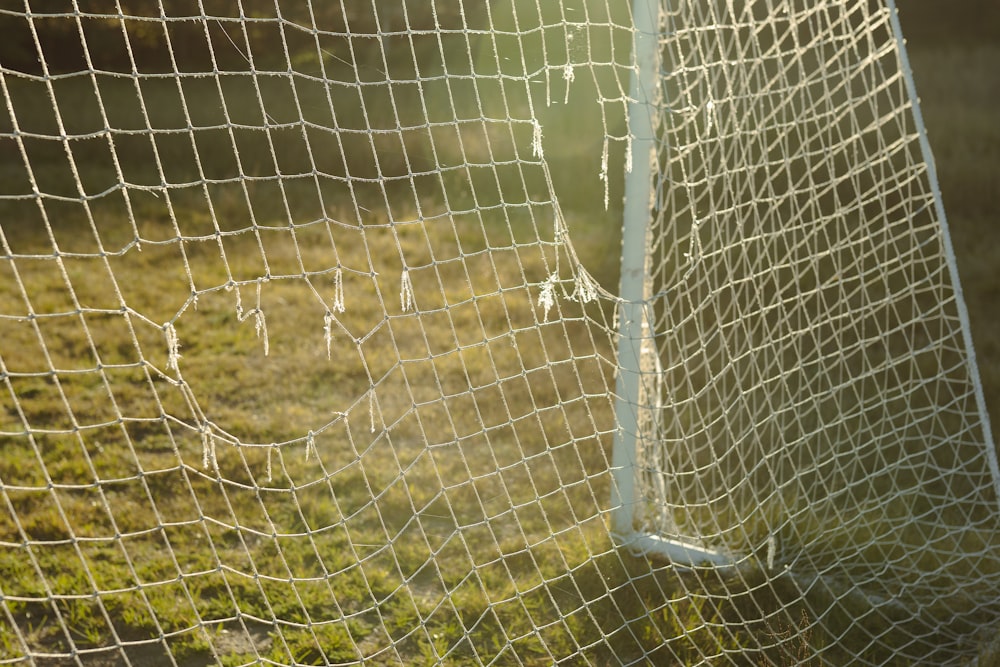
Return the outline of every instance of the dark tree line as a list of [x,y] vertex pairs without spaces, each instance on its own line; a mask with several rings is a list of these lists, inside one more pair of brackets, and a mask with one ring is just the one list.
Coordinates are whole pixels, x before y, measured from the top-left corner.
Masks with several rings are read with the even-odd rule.
[[[259,70],[310,70],[325,52],[339,58],[352,53],[354,58],[364,57],[377,34],[442,29],[457,30],[482,16],[487,0],[464,2],[460,0],[314,0],[310,3],[295,0],[121,0],[122,17],[110,0],[80,1],[80,16],[74,15],[68,2],[32,3],[32,17],[26,16],[23,10],[0,7],[0,68],[34,74],[43,74],[42,59],[51,74],[93,69],[129,73],[135,68],[140,72],[203,71],[246,71],[252,66]],[[406,39],[402,35],[389,41]]]

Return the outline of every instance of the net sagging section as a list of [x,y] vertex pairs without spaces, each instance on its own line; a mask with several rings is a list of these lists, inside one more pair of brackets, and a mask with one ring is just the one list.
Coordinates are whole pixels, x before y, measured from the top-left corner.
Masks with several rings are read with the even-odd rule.
[[729,565],[677,564],[618,545],[609,530],[616,421],[617,270],[605,260],[620,228],[622,183],[635,166],[627,114],[635,32],[628,4],[599,0],[255,2],[76,2],[57,12],[40,2],[0,8],[0,325],[0,664],[731,664],[949,662],[974,652],[977,629],[998,620],[994,481],[943,233],[886,9],[864,2],[663,3],[656,10],[660,91],[651,101],[657,134],[644,308],[648,314],[636,439],[635,529],[726,555]]

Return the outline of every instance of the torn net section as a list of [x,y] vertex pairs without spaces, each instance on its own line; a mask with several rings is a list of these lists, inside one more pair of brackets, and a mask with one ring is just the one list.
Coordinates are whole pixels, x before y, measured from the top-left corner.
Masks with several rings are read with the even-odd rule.
[[[323,662],[506,661],[579,652],[564,614],[590,618],[572,571],[602,557],[621,569],[601,516],[608,496],[610,325],[593,330],[583,305],[604,322],[610,308],[597,303],[597,282],[581,275],[545,165],[541,112],[557,94],[565,104],[573,77],[627,76],[627,59],[590,63],[588,42],[630,41],[628,14],[579,4],[553,9],[473,3],[197,3],[166,0],[156,3],[80,3],[62,14],[2,9],[2,31],[11,38],[0,60],[3,160],[0,342],[2,467],[0,660],[171,661],[215,659],[286,664]],[[576,590],[575,610],[556,606],[550,587],[557,580]],[[605,105],[623,117],[624,94],[607,87]],[[590,179],[601,188],[597,159]]]

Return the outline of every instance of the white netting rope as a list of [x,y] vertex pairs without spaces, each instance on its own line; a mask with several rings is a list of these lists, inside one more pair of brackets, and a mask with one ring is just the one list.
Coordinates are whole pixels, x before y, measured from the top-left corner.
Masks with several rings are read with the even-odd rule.
[[996,621],[995,499],[949,274],[886,11],[866,3],[662,3],[656,179],[641,347],[635,530],[730,557],[735,567],[680,567],[617,546],[609,530],[618,300],[612,294],[620,182],[634,167],[626,112],[636,30],[626,3],[584,0],[287,3],[270,1],[84,2],[59,11],[27,1],[0,9],[0,324],[0,664],[312,664],[785,663],[790,657],[876,664],[909,659],[954,660],[968,653],[975,623]]
[[[863,3],[788,3],[763,16],[763,7],[677,3],[666,15],[664,116],[657,216],[653,224],[654,337],[659,371],[653,412],[664,415],[647,443],[649,529],[684,536],[763,564],[770,573],[786,570],[803,591],[806,616],[823,619],[845,607],[885,616],[914,635],[945,620],[970,627],[994,594],[996,571],[987,534],[971,535],[996,516],[991,444],[977,398],[940,224],[887,8]],[[933,648],[915,641],[901,653],[922,661]],[[967,568],[970,547],[979,566]]]

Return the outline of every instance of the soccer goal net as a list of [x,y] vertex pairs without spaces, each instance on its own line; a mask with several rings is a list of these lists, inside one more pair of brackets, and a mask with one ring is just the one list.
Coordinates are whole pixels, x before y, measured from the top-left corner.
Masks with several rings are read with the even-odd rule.
[[944,664],[965,661],[1000,618],[999,473],[936,180],[892,0],[675,0],[197,0],[37,2],[0,3],[0,626],[0,664],[64,665],[339,664]]

